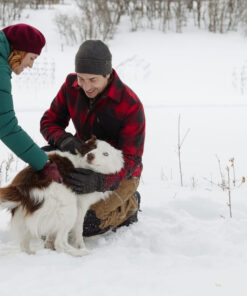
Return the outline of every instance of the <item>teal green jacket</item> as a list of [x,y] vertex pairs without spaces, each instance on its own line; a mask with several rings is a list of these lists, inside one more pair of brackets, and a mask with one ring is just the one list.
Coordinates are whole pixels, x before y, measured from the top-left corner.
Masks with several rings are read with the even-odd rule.
[[48,157],[44,151],[39,148],[25,131],[18,125],[18,121],[15,114],[13,105],[13,101],[11,91],[11,76],[12,72],[9,66],[8,62],[8,58],[10,54],[10,46],[8,41],[3,31],[0,31],[0,138],[2,142],[20,158],[27,163],[36,170],[39,170],[43,168],[48,159]]

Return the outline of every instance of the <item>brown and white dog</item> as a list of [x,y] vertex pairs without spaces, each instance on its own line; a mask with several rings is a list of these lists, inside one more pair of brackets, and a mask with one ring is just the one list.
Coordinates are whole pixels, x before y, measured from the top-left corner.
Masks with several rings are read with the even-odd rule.
[[[124,162],[122,152],[116,149],[104,141],[98,140],[93,136],[90,140],[83,144],[78,154],[74,155],[68,152],[54,151],[48,153],[49,159],[56,163],[59,171],[64,180],[63,183],[57,183],[48,179],[38,171],[35,171],[29,166],[19,172],[10,185],[0,189],[0,205],[5,208],[9,209],[12,213],[11,226],[12,231],[20,243],[21,250],[31,254],[30,243],[31,239],[36,238],[47,237],[46,245],[54,245],[55,250],[59,252],[64,252],[74,256],[82,256],[87,254],[88,252],[85,246],[82,234],[82,227],[85,215],[90,206],[101,199],[107,198],[110,192],[96,192],[78,195],[72,191],[69,184],[67,184],[65,176],[75,168],[84,168],[105,174],[111,174],[119,171],[123,168]],[[73,246],[68,243],[68,236],[70,232]]]

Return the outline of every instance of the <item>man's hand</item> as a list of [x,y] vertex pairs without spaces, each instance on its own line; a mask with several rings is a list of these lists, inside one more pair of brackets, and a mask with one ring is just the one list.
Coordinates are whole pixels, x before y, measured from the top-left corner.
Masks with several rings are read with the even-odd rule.
[[72,153],[72,154],[76,154],[76,150],[79,150],[83,143],[83,141],[76,137],[75,137],[68,133],[65,134],[65,135],[61,137],[56,144],[56,146],[60,149],[58,150],[64,151],[68,151]]
[[97,191],[102,192],[106,191],[105,187],[106,185],[106,175],[98,173],[95,172],[90,170],[81,168],[77,168],[71,173],[66,177],[66,181],[72,188],[72,190],[78,194],[82,194],[89,193]]

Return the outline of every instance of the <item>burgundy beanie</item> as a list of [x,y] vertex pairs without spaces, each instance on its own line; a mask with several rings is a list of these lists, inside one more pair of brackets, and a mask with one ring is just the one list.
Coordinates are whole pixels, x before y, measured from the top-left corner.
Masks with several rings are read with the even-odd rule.
[[13,48],[14,49],[23,51],[33,53],[40,55],[41,51],[45,44],[46,43],[45,38],[41,32],[37,29],[29,25],[25,24],[15,24],[17,25],[12,25],[7,27],[3,29],[2,30],[10,44]]

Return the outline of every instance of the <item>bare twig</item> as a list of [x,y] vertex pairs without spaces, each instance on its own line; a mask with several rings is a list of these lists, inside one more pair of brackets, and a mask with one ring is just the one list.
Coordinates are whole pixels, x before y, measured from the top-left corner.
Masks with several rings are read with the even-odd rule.
[[220,187],[222,190],[222,185],[214,182],[213,183],[212,179],[210,180],[204,177],[203,179],[207,181],[212,185],[214,185]]
[[233,185],[235,188],[236,184],[236,176],[235,169],[235,165],[234,161],[235,161],[234,157],[229,160],[229,161],[231,164],[233,175]]
[[216,155],[216,156],[218,163],[221,180],[221,182],[220,186],[224,192],[225,188],[226,190],[226,183],[224,175],[222,171],[221,164],[219,157]]
[[192,188],[195,189],[196,185],[196,180],[194,176],[192,178]]
[[[231,219],[232,217],[232,191],[240,186],[245,183],[245,177],[242,177],[242,178],[239,184],[238,185],[238,181],[236,178],[235,170],[234,157],[228,160],[231,164],[229,167],[227,164],[226,168],[227,176],[225,177],[221,167],[221,163],[219,158],[216,154],[216,157],[218,162],[221,179],[221,183],[216,183],[211,180],[209,180],[205,178],[204,179],[215,185],[219,187],[224,191],[226,190],[228,195],[228,201],[227,206],[229,207],[230,215]],[[233,180],[231,180],[231,169],[232,171],[232,176]]]
[[227,165],[226,170],[227,170],[228,184],[227,188],[228,192],[228,205],[230,212],[230,216],[232,219],[232,210],[231,195],[231,186],[230,173],[230,169]]
[[180,127],[181,116],[179,113],[178,122],[178,145],[177,143],[178,151],[178,155],[179,167],[180,179],[180,183],[182,187],[183,185],[183,176],[182,172],[181,155],[181,148],[190,130],[190,129],[187,130],[181,142]]
[[5,182],[9,181],[8,180],[10,167],[11,165],[14,160],[13,154],[10,154],[7,161],[6,162],[6,166],[5,170],[6,168],[5,177]]

